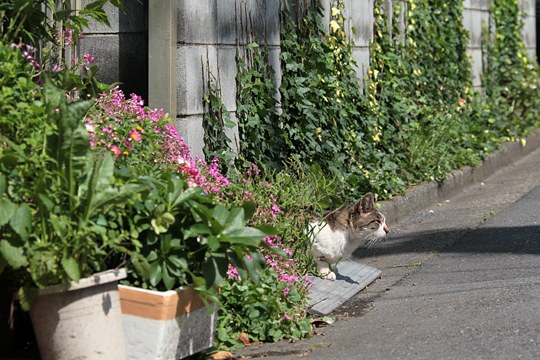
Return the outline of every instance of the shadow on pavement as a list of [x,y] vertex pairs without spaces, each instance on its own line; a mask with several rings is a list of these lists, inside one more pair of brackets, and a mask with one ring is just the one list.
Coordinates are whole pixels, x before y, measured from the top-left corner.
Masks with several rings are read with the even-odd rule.
[[358,248],[353,255],[358,259],[377,256],[417,252],[432,252],[501,253],[528,254],[540,254],[540,225],[538,226],[494,227],[481,227],[477,229],[445,229],[430,231],[409,233],[401,235],[399,233],[389,236],[370,248]]

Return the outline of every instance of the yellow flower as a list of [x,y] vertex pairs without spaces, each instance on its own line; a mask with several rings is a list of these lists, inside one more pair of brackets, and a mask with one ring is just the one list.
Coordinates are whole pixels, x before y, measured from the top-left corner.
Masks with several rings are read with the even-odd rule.
[[337,32],[340,28],[340,25],[336,22],[338,21],[333,20],[331,21],[330,22],[330,27],[331,27],[333,32]]
[[372,137],[373,139],[373,141],[378,142],[380,142],[380,138],[381,132],[380,130]]
[[332,16],[334,16],[334,17],[340,14],[340,10],[338,8],[334,7],[332,9]]

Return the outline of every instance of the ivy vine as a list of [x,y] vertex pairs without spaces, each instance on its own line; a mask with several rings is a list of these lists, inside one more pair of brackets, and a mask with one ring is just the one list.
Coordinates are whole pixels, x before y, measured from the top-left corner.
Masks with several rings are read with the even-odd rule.
[[[277,101],[266,47],[251,42],[237,58],[237,113],[239,138],[238,151],[241,159],[279,169],[290,159],[303,164],[307,171],[315,165],[336,182],[336,192],[345,200],[353,200],[366,191],[374,191],[383,199],[401,193],[408,185],[428,180],[441,180],[452,170],[479,161],[504,141],[524,136],[528,130],[538,125],[540,106],[538,69],[529,58],[521,37],[522,22],[516,0],[493,0],[491,4],[493,23],[485,26],[484,55],[487,64],[482,79],[484,93],[473,88],[471,64],[467,52],[468,34],[462,23],[464,9],[462,0],[437,1],[406,0],[394,3],[389,13],[384,0],[374,0],[374,27],[368,74],[364,80],[365,89],[361,88],[352,51],[354,45],[345,32],[344,1],[333,0],[328,27],[323,20],[324,8],[318,0],[309,6],[293,8],[287,0],[282,7],[281,60],[282,80]],[[213,123],[222,126],[220,105],[210,95],[209,108],[214,107]],[[225,147],[217,143],[221,136],[213,135],[208,137],[222,153]]]

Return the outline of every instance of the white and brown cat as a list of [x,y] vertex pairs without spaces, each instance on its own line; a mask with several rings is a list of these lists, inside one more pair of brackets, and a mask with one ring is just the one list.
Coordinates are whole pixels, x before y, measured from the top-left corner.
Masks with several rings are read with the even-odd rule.
[[313,236],[313,252],[314,258],[317,262],[319,273],[324,279],[335,280],[336,275],[332,268],[340,259],[348,259],[357,248],[361,245],[371,246],[379,239],[385,236],[390,231],[385,221],[385,216],[375,208],[374,194],[370,192],[364,195],[357,204],[347,205],[329,213],[325,216],[323,221],[311,221],[310,226]]

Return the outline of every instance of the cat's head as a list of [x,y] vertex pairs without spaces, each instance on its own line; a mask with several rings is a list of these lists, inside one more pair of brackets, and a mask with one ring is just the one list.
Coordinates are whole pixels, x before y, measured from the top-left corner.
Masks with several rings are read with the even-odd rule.
[[349,223],[352,228],[358,231],[359,230],[363,232],[369,232],[373,237],[378,238],[384,237],[390,230],[386,223],[386,218],[382,213],[375,208],[375,199],[373,193],[370,192],[365,194],[349,213]]

